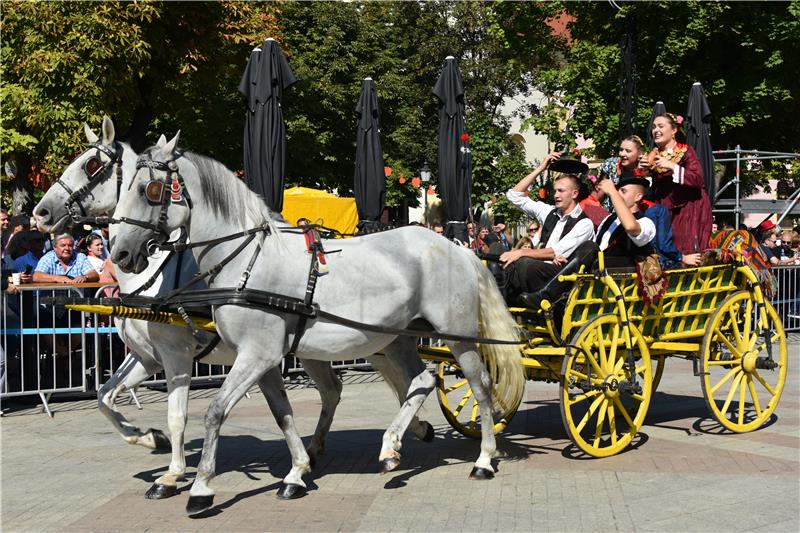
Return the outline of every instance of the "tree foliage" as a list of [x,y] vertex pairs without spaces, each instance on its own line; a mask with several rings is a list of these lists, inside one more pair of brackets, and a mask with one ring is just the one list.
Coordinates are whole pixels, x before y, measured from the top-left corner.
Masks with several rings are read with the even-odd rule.
[[[621,40],[629,29],[634,39],[636,104],[634,109],[635,129],[643,138],[654,102],[662,100],[671,112],[683,115],[692,83],[702,82],[713,116],[712,142],[716,150],[735,146],[784,151],[797,149],[800,136],[800,124],[795,118],[800,112],[800,57],[796,52],[800,44],[800,7],[799,3],[703,2],[618,2],[623,9],[617,10],[607,2],[565,2],[551,6],[574,18],[558,44],[563,60],[541,73],[541,87],[554,103],[532,115],[530,125],[556,139],[563,134],[563,106],[574,109],[570,122],[572,135],[580,133],[594,141],[598,156],[609,156],[617,144],[621,129],[620,88],[622,84]],[[518,15],[514,26],[506,35],[511,46],[519,48],[515,31],[523,31],[530,22]],[[527,3],[514,7],[525,10],[535,9]]]
[[180,128],[185,147],[217,158],[233,169],[241,168],[244,109],[237,87],[251,48],[270,35],[278,39],[299,81],[283,96],[289,148],[288,182],[351,192],[355,149],[356,104],[362,79],[370,75],[376,82],[380,101],[384,156],[393,170],[389,180],[389,203],[413,202],[418,190],[409,184],[426,160],[436,172],[437,102],[431,91],[447,54],[456,57],[465,82],[468,125],[472,139],[476,204],[497,196],[519,172],[524,162],[520,149],[507,141],[508,122],[498,113],[504,98],[529,91],[541,64],[550,54],[546,38],[522,52],[507,45],[504,36],[507,23],[493,2],[290,2],[268,3],[242,2],[198,3],[172,2],[4,2],[2,24],[2,139],[5,157],[26,157],[54,177],[83,144],[81,122],[97,125],[104,113],[113,116],[119,134],[141,150],[161,133],[172,134]]

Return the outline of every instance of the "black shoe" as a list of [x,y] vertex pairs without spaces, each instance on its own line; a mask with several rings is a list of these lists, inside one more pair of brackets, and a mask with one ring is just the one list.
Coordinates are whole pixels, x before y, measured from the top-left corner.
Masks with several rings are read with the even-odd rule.
[[536,310],[540,309],[541,303],[543,299],[542,295],[538,292],[530,293],[523,292],[518,296],[519,301],[527,308]]

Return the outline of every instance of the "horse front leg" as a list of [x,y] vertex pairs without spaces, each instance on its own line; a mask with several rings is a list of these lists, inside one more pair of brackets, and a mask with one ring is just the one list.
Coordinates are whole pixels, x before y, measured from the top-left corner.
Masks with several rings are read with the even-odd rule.
[[401,399],[401,406],[400,410],[384,434],[379,458],[380,466],[380,472],[384,474],[395,469],[400,463],[400,450],[402,443],[402,437],[427,397],[435,386],[435,380],[418,356],[415,339],[407,337],[400,337],[384,349],[388,362],[399,375],[403,382],[409,384]]
[[278,492],[278,498],[286,500],[299,498],[306,494],[307,488],[301,476],[310,473],[311,467],[309,455],[305,449],[294,422],[293,412],[285,391],[283,379],[277,366],[267,372],[258,382],[259,386],[267,401],[277,423],[283,432],[292,458],[292,468],[287,476],[283,479],[283,484]]
[[341,398],[342,384],[329,362],[307,359],[302,360],[304,370],[317,386],[322,405],[319,419],[314,434],[306,451],[309,456],[312,467],[318,457],[324,453],[326,439],[333,421],[334,415]]
[[[186,510],[189,516],[197,515],[213,507],[214,491],[208,484],[215,476],[216,456],[218,448],[220,428],[230,411],[252,386],[271,368],[277,367],[280,360],[282,346],[270,350],[264,347],[270,343],[263,339],[249,339],[265,341],[260,345],[256,343],[237,350],[237,358],[229,373],[209,407],[205,416],[205,438],[196,476],[190,490],[190,495]],[[260,326],[258,330],[270,330],[265,326]],[[243,335],[233,338],[243,338]],[[274,336],[283,339],[280,335]]]
[[171,461],[167,472],[158,478],[145,494],[146,499],[162,499],[170,497],[177,493],[177,482],[185,479],[186,467],[184,444],[187,419],[189,393],[193,360],[192,354],[187,352],[175,351],[173,356],[164,359],[164,368],[168,392],[168,402],[167,417],[171,440]]
[[478,403],[481,422],[481,452],[470,474],[470,479],[477,480],[490,479],[494,477],[495,470],[491,463],[492,459],[496,456],[496,443],[494,431],[491,389],[491,378],[480,356],[476,345],[469,343],[451,343],[450,348],[473,392],[475,399]]
[[98,409],[111,423],[125,441],[130,444],[143,446],[150,449],[164,450],[169,448],[171,442],[161,430],[151,428],[146,431],[142,431],[128,420],[116,407],[115,403],[118,395],[125,390],[131,391],[155,373],[161,369],[161,364],[154,359],[131,352],[108,381],[101,386],[97,393],[98,403]]

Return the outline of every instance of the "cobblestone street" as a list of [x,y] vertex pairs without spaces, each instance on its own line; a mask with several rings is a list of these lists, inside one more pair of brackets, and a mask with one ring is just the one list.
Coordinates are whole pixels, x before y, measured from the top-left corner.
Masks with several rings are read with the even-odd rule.
[[[571,446],[560,419],[556,384],[528,383],[526,400],[498,443],[502,454],[494,481],[478,482],[466,479],[478,454],[478,443],[453,432],[441,414],[434,395],[427,400],[420,416],[434,424],[437,438],[430,445],[406,435],[400,469],[383,477],[376,473],[382,433],[396,411],[396,401],[378,375],[370,372],[346,372],[343,397],[329,438],[327,451],[308,481],[309,495],[297,501],[279,501],[274,495],[291,462],[285,443],[260,394],[254,392],[239,403],[224,426],[219,451],[216,506],[207,518],[189,519],[185,515],[189,481],[182,483],[179,495],[162,501],[147,501],[143,494],[168,465],[170,455],[124,444],[89,399],[55,404],[53,420],[33,408],[16,407],[2,417],[2,531],[450,531],[465,530],[532,531],[799,531],[800,495],[800,366],[796,334],[790,346],[790,368],[786,388],[773,420],[756,432],[738,435],[720,432],[708,413],[697,378],[693,376],[690,361],[670,359],[635,447],[608,459],[585,459]],[[215,389],[192,390],[187,435],[187,458],[191,477],[197,464],[201,446],[203,414]],[[166,428],[166,396],[162,392],[141,390],[142,411],[120,400],[121,409],[142,427]],[[316,390],[296,382],[287,388],[302,435],[312,434],[320,407]]]

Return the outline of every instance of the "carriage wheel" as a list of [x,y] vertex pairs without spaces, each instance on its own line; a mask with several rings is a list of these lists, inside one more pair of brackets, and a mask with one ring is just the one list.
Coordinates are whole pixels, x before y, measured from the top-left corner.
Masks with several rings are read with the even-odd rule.
[[[651,399],[653,382],[649,350],[641,334],[635,326],[625,327],[616,315],[606,314],[597,317],[582,326],[574,335],[569,353],[565,358],[562,367],[561,392],[561,410],[564,426],[574,444],[587,454],[597,457],[611,456],[621,451],[629,445],[643,423]],[[635,358],[635,369],[629,368],[627,346],[633,346]],[[630,331],[630,344],[626,341]]]
[[[466,436],[473,438],[481,438],[481,421],[479,415],[479,407],[471,388],[457,363],[437,363],[436,382],[439,404],[445,417],[454,429]],[[494,424],[493,431],[497,433],[503,430],[515,415],[519,404],[502,409],[502,414]]]
[[783,327],[775,309],[768,301],[758,307],[748,292],[741,291],[733,294],[726,299],[712,317],[704,337],[701,351],[703,359],[701,382],[705,399],[713,415],[720,424],[733,432],[747,432],[758,428],[770,417],[777,405],[785,383],[787,368],[787,341]]

